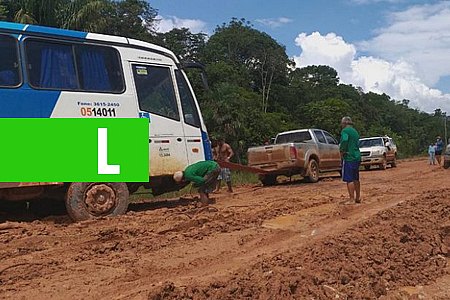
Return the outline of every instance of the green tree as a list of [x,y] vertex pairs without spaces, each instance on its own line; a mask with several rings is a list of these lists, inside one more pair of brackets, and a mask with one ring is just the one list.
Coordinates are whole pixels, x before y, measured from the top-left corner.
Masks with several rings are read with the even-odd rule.
[[0,21],[3,21],[8,19],[8,9],[6,5],[5,3],[4,5],[4,1],[0,1]]
[[110,1],[104,0],[78,0],[74,1],[61,1],[57,14],[58,26],[62,28],[69,29],[93,32],[106,32],[109,26],[108,17],[113,10],[114,6]]
[[[320,101],[312,102],[306,105],[304,112],[305,116],[307,119],[310,127],[318,128],[326,130],[335,135],[339,135],[340,131],[339,125],[342,117],[344,116],[351,115],[352,111],[350,105],[346,102],[340,99],[331,98],[326,100]],[[357,121],[355,125],[358,126]]]
[[156,23],[157,10],[150,6],[148,2],[144,0],[123,0],[121,1],[113,1],[113,9],[110,16],[108,16],[108,27],[104,33],[128,37],[151,42],[155,41],[156,32],[154,27]]
[[247,82],[243,87],[253,86],[251,87],[260,94],[261,104],[262,111],[267,112],[269,105],[269,101],[271,94],[272,85],[276,82],[280,82],[287,81],[288,65],[292,64],[285,52],[285,48],[279,44],[271,37],[267,34],[252,28],[251,24],[243,20],[232,19],[230,23],[217,27],[214,34],[209,39],[204,52],[204,58],[207,63],[211,63],[224,62],[232,67],[240,70],[245,67],[246,73],[241,75],[249,75],[244,77]]
[[165,33],[159,33],[158,35],[161,45],[171,50],[183,61],[199,61],[199,56],[205,46],[206,38],[206,34],[200,33],[195,34],[191,32],[188,28],[175,28],[170,31]]

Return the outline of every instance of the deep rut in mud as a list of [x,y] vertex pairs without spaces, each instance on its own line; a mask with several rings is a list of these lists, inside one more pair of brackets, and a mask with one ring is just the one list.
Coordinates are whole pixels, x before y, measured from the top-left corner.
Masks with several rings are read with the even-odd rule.
[[329,299],[337,296],[341,299],[371,299],[379,297],[390,299],[408,299],[409,295],[417,293],[441,299],[450,299],[448,267],[450,213],[448,171],[428,166],[424,160],[401,161],[398,168],[379,171],[362,172],[363,205],[344,204],[346,195],[345,186],[338,178],[327,178],[316,184],[286,183],[267,188],[256,186],[238,187],[234,196],[223,193],[217,196],[216,203],[208,208],[199,208],[191,199],[133,204],[130,212],[120,217],[73,223],[65,215],[51,216],[33,221],[18,222],[13,216],[0,213],[0,218],[10,220],[0,224],[0,299],[9,299],[271,299]]

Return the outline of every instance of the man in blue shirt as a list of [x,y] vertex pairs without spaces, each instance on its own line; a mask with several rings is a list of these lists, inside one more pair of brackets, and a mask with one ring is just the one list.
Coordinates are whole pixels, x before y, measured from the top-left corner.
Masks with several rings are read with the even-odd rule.
[[438,136],[436,142],[435,157],[439,166],[441,166],[441,157],[444,146],[444,144],[440,136]]

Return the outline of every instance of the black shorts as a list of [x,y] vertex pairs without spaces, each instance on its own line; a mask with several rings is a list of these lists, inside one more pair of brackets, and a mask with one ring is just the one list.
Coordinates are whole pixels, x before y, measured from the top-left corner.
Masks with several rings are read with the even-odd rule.
[[442,155],[442,151],[437,151],[436,149],[435,154],[436,155],[440,155],[438,156]]

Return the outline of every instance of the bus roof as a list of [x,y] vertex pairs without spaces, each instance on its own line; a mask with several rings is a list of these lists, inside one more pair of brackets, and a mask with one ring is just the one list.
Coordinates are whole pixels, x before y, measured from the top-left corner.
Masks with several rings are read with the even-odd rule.
[[57,37],[65,37],[71,39],[96,41],[104,43],[119,44],[130,47],[130,46],[134,46],[151,50],[170,56],[177,64],[179,62],[174,53],[166,48],[157,45],[142,41],[132,39],[124,37],[92,33],[49,27],[16,23],[6,22],[0,21],[0,31],[4,31],[19,34],[25,33],[31,35]]

